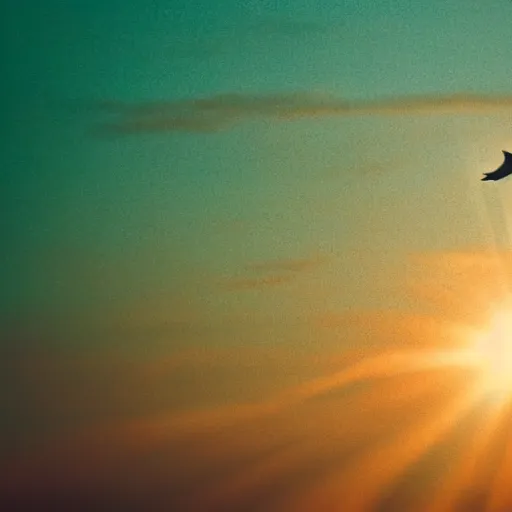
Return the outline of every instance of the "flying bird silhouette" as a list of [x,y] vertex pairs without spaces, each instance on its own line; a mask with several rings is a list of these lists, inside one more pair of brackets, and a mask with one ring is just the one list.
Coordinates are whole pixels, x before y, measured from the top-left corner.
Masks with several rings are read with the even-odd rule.
[[502,151],[504,155],[505,159],[503,163],[499,168],[494,171],[488,173],[484,173],[484,177],[480,181],[496,181],[504,178],[512,173],[512,154],[506,151]]

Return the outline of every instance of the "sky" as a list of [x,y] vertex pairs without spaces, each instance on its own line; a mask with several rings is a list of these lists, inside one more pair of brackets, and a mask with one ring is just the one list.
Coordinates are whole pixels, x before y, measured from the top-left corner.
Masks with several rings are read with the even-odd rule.
[[512,339],[512,202],[512,181],[480,182],[482,175],[502,165],[504,149],[512,152],[511,2],[503,0],[380,0],[244,0],[131,0],[6,0],[0,7],[4,69],[0,92],[4,126],[0,140],[1,250],[0,281],[0,404],[0,500],[7,509],[52,510],[331,511],[504,512],[512,507],[512,440],[507,412],[512,406],[512,358],[501,338]]

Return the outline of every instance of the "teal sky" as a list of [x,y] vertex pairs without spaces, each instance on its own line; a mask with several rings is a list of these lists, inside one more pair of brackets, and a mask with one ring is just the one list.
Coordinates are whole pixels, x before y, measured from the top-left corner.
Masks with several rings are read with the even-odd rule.
[[[512,150],[512,46],[510,42],[511,1],[499,0],[389,0],[189,1],[7,0],[0,7],[4,71],[0,99],[4,118],[0,179],[3,247],[0,272],[0,333],[7,384],[1,398],[8,406],[3,447],[15,463],[32,448],[58,443],[62,436],[116,422],[151,418],[259,400],[330,371],[357,347],[385,347],[390,340],[404,340],[420,325],[393,323],[394,337],[379,323],[392,310],[397,316],[439,314],[445,291],[433,291],[438,306],[425,306],[420,297],[410,293],[421,273],[443,276],[436,284],[453,292],[450,282],[480,280],[481,258],[493,251],[511,250],[511,182],[480,183],[481,174],[502,164],[502,150]],[[354,320],[338,320],[352,314],[369,316],[362,329]],[[447,307],[458,323],[474,315]],[[162,366],[150,383],[142,376],[157,364]],[[472,262],[459,268],[453,262]],[[444,262],[442,272],[433,261]]]
[[[6,225],[10,245],[5,277],[14,282],[3,301],[11,302],[13,290],[23,304],[48,299],[47,287],[53,287],[63,264],[51,251],[57,251],[64,260],[74,259],[79,252],[86,261],[96,256],[118,268],[136,253],[164,252],[175,246],[175,257],[217,270],[227,264],[224,244],[232,245],[228,252],[256,260],[273,257],[275,249],[264,230],[285,231],[296,246],[281,247],[284,258],[296,252],[335,250],[367,237],[378,243],[354,222],[354,209],[372,211],[371,202],[386,201],[396,212],[387,216],[395,223],[394,214],[405,214],[409,191],[429,201],[425,208],[405,215],[433,217],[428,227],[407,225],[407,231],[419,231],[425,246],[450,244],[449,237],[465,238],[455,217],[452,228],[439,229],[435,195],[445,204],[448,195],[457,206],[456,184],[462,171],[480,173],[479,163],[496,162],[509,134],[503,130],[506,114],[494,118],[393,118],[315,119],[283,124],[264,118],[213,135],[181,132],[105,140],[90,135],[96,123],[103,121],[101,109],[93,106],[103,101],[168,102],[233,93],[251,96],[302,93],[352,100],[400,96],[462,93],[507,94],[512,72],[507,63],[507,2],[485,5],[481,2],[379,2],[324,2],[321,7],[311,2],[224,2],[218,5],[207,2],[104,2],[50,2],[30,4],[9,2],[3,7],[8,68],[4,109],[9,127],[4,137]],[[213,240],[209,223],[226,224],[246,221],[260,226],[229,240]],[[355,186],[357,167],[385,166],[385,176]],[[66,290],[53,290],[50,295],[69,304]],[[429,189],[446,172],[444,191]],[[313,208],[324,208],[330,197],[332,208],[329,212],[312,212]],[[38,277],[55,281],[35,285]],[[139,254],[141,268],[151,265]],[[346,203],[348,197],[357,199],[359,206]],[[41,262],[57,268],[42,270]]]

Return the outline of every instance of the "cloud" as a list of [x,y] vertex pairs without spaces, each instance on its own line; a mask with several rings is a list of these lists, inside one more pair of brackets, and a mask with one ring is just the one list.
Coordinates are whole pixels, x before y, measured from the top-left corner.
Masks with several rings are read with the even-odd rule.
[[247,265],[247,269],[255,271],[281,271],[300,272],[314,269],[324,262],[323,258],[318,257],[316,258],[288,259],[267,261],[254,263]]
[[299,273],[313,270],[326,261],[325,257],[318,256],[310,258],[273,260],[253,263],[246,265],[245,269],[253,274],[268,274],[261,276],[261,275],[227,279],[221,284],[226,288],[234,291],[255,289],[278,286],[288,283],[296,278]]
[[113,119],[104,123],[98,128],[98,133],[106,135],[125,135],[141,133],[185,132],[194,133],[208,133],[231,128],[241,123],[255,120],[274,121],[287,121],[333,117],[382,116],[451,115],[484,115],[512,109],[512,95],[483,95],[464,93],[445,95],[426,95],[393,97],[374,100],[359,100],[351,101],[336,97],[310,93],[288,93],[268,95],[255,95],[238,93],[213,95],[206,97],[166,101],[127,103],[119,101],[104,101],[97,104],[100,109],[113,115]]
[[436,252],[416,254],[411,257],[406,286],[411,296],[434,310],[436,317],[475,326],[480,326],[488,320],[490,307],[502,303],[510,292],[509,284],[512,273],[512,252],[508,251],[475,250],[462,252]]
[[271,275],[263,277],[251,278],[231,278],[226,280],[223,285],[226,289],[234,291],[257,289],[278,286],[289,283],[293,279],[294,275],[284,274],[280,274],[278,275]]

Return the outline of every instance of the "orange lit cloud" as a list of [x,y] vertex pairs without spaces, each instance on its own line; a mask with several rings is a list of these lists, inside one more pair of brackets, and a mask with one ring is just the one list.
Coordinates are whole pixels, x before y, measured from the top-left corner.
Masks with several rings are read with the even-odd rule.
[[412,256],[407,282],[409,293],[419,301],[429,305],[437,318],[442,318],[473,325],[480,325],[489,315],[489,306],[497,303],[510,292],[510,278],[512,270],[512,253],[491,251],[469,251],[465,252],[441,252]]

